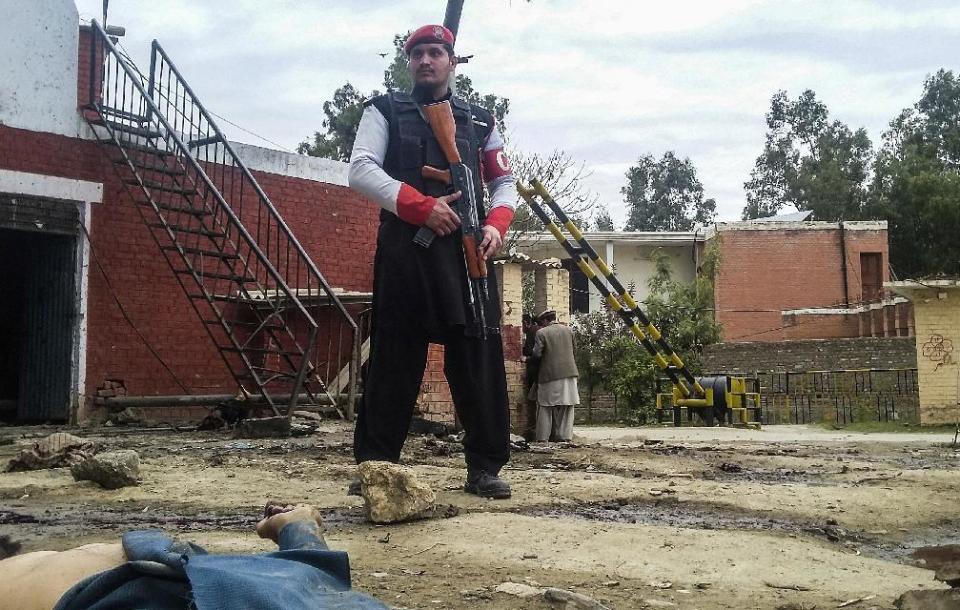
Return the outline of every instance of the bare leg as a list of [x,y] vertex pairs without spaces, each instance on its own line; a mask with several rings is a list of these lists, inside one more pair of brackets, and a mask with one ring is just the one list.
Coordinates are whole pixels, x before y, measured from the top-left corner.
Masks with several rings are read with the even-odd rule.
[[281,551],[286,550],[305,549],[324,550],[328,549],[322,535],[322,522],[319,512],[315,507],[307,505],[295,506],[291,504],[268,502],[264,511],[264,518],[256,525],[256,531],[260,537],[270,539],[277,543]]

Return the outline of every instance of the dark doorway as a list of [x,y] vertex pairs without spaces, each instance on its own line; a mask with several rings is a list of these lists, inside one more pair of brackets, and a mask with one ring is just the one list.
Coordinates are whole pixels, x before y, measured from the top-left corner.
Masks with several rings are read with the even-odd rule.
[[882,279],[881,253],[860,253],[860,260],[862,289],[861,302],[868,302],[877,301],[881,299]]
[[13,417],[19,422],[65,422],[69,414],[76,305],[76,238],[67,235],[0,229],[0,322],[0,415],[9,420]]
[[589,313],[589,287],[590,281],[579,267],[573,259],[564,259],[561,264],[563,268],[567,270],[569,274],[569,287],[570,291],[569,302],[569,310],[571,314],[584,313]]

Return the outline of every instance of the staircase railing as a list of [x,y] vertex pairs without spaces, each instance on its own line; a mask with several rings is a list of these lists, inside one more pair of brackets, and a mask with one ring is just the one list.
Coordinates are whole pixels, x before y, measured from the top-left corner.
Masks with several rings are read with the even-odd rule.
[[[345,364],[351,372],[346,404],[351,417],[360,340],[357,324],[250,172],[159,44],[153,41],[150,73],[145,78],[119,50],[96,21],[92,23],[88,101],[84,117],[102,140],[111,143],[112,160],[153,237],[241,389],[253,397],[257,395],[277,412],[276,399],[283,396],[289,414],[300,401],[338,405],[340,401],[326,389]],[[307,302],[321,305],[308,308]]]

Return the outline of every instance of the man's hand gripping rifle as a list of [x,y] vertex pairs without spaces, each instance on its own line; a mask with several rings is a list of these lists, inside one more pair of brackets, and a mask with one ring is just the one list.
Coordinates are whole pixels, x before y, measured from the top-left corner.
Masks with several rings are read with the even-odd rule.
[[[484,304],[488,299],[486,262],[482,258],[479,245],[483,237],[478,215],[474,177],[470,167],[463,163],[455,139],[456,127],[450,102],[445,101],[423,106],[422,110],[449,164],[449,171],[427,166],[423,167],[422,174],[425,179],[435,180],[446,184],[450,193],[460,191],[460,199],[451,206],[460,219],[465,267],[468,275],[468,302],[474,321],[479,327],[480,338],[486,338],[487,331]],[[425,226],[420,228],[414,239],[414,243],[425,248],[429,248],[437,234]]]

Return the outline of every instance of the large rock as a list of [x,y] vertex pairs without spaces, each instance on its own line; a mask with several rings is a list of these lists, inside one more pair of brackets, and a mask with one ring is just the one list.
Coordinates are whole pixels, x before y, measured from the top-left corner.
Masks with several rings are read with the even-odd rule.
[[901,610],[960,610],[960,589],[941,589],[937,590],[917,590],[907,592],[895,601],[895,606]]
[[495,589],[496,592],[507,594],[522,598],[527,598],[542,595],[543,591],[542,589],[525,583],[505,582],[498,585]]
[[95,482],[107,489],[116,489],[127,486],[137,485],[139,481],[140,467],[138,454],[131,449],[100,453],[70,468],[75,481],[90,480]]
[[383,524],[401,522],[424,517],[433,512],[436,500],[436,494],[429,486],[417,479],[409,469],[393,463],[378,461],[368,461],[360,464],[358,468],[361,484],[361,493],[365,501],[366,513],[371,522]]
[[960,587],[960,544],[947,544],[920,548],[913,552],[911,556],[919,561],[922,566],[935,571],[935,578],[953,587]]

